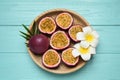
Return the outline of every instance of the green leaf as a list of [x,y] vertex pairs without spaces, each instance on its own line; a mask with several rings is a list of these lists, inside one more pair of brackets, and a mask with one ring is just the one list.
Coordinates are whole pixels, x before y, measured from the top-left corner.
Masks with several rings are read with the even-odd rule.
[[35,36],[37,33],[38,27],[36,23],[35,22],[35,28],[36,26],[35,32]]
[[38,25],[36,25],[36,34],[40,34],[40,32],[38,28]]
[[39,33],[37,33],[38,31],[38,27],[36,21],[35,24],[35,35]]
[[31,30],[33,34],[35,34],[36,26],[36,22],[34,21],[32,26],[32,30]]
[[26,38],[24,39],[28,40],[31,39],[25,36],[21,35],[21,37]]
[[21,33],[27,37],[31,38],[29,37],[32,37],[28,34],[21,31],[19,32]]
[[25,43],[28,48],[28,43],[25,42]]
[[40,34],[40,32],[38,28],[38,26],[35,20],[34,21],[32,27],[32,31],[33,35]]
[[23,24],[22,25],[30,35],[33,35],[31,31]]

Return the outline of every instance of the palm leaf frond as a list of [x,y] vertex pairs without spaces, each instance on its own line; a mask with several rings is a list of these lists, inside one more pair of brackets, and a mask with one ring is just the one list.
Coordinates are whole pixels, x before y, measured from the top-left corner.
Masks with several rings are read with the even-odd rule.
[[31,38],[29,37],[32,37],[28,34],[21,31],[19,32],[21,33],[27,37]]
[[23,23],[22,25],[25,29],[30,35],[33,35],[31,31],[27,28],[27,25],[26,27]]
[[26,38],[24,39],[28,40],[31,39],[25,36],[21,35],[21,37]]

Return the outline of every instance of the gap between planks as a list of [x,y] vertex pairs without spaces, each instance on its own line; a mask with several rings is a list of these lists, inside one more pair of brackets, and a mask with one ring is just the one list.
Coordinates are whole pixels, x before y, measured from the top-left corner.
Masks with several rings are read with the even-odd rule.
[[[97,55],[102,54],[120,54],[120,52],[102,52],[98,51],[100,52],[96,52]],[[8,53],[7,54],[11,53],[14,54],[18,53],[22,54],[20,53],[25,54],[27,53],[28,55],[28,52],[0,52],[0,54],[2,54],[6,53],[4,54]]]
[[[105,23],[105,25],[101,25],[97,24],[99,25],[96,25],[92,24],[94,25],[91,24],[90,26],[120,26],[120,24],[108,25],[110,24],[106,25]],[[22,24],[20,25],[0,25],[0,27],[4,26],[2,27],[6,26],[10,26],[9,27],[13,26],[14,27],[18,26],[22,26]],[[29,26],[31,25],[26,25],[26,24],[24,25]]]

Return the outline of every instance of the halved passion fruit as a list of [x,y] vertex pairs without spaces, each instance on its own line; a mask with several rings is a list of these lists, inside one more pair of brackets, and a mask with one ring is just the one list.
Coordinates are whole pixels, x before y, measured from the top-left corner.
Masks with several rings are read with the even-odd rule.
[[75,66],[79,61],[79,57],[77,57],[75,58],[72,54],[72,52],[73,48],[69,48],[65,50],[62,52],[62,61],[68,66]]
[[50,45],[53,49],[60,50],[64,49],[69,46],[70,42],[70,40],[64,31],[58,31],[54,33],[51,37],[50,41]]
[[52,34],[56,29],[56,25],[54,20],[50,17],[46,17],[42,19],[39,23],[39,30],[43,33]]
[[54,68],[58,67],[61,61],[60,55],[57,53],[58,52],[52,49],[48,49],[50,50],[47,50],[44,54],[42,58],[43,65],[48,68]]
[[59,27],[65,30],[69,28],[72,24],[73,23],[73,19],[71,15],[68,13],[60,13],[56,18],[56,22]]
[[82,32],[82,26],[80,25],[75,25],[71,27],[68,32],[70,37],[73,41],[78,42],[77,38],[76,40],[76,35],[78,32]]

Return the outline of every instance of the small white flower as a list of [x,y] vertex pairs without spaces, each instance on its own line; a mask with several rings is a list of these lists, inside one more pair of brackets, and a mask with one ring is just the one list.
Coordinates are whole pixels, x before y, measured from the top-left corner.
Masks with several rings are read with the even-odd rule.
[[83,28],[83,32],[78,32],[76,36],[77,39],[82,41],[80,42],[82,43],[80,43],[82,47],[86,48],[90,46],[89,45],[93,47],[96,47],[98,43],[98,40],[99,36],[97,32],[93,30],[92,29],[92,28],[88,26]]
[[94,47],[90,46],[86,48],[84,47],[82,47],[81,43],[78,43],[74,45],[74,48],[76,49],[73,49],[72,54],[74,57],[81,56],[81,58],[85,61],[86,61],[90,60],[91,56],[91,54],[96,54],[96,51]]

